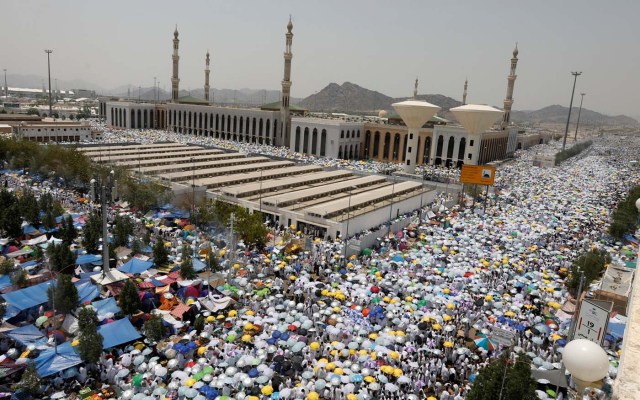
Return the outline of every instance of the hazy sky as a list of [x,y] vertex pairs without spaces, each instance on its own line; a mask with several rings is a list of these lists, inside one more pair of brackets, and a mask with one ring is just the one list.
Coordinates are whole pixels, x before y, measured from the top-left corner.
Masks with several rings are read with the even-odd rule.
[[391,96],[412,95],[414,78],[419,76],[419,93],[440,93],[460,100],[465,77],[469,78],[469,102],[502,105],[511,55],[516,40],[520,51],[513,109],[533,109],[552,104],[568,105],[573,81],[570,70],[582,71],[575,93],[586,92],[584,107],[612,114],[624,113],[638,117],[640,54],[638,50],[640,5],[639,0],[485,1],[400,1],[351,0],[295,1],[167,1],[163,0],[55,1],[2,1],[0,66],[11,73],[47,75],[45,48],[52,48],[52,76],[62,79],[82,79],[108,89],[124,85],[153,86],[153,76],[158,77],[161,88],[170,89],[172,38],[175,23],[180,31],[180,89],[195,89],[203,86],[204,53],[209,49],[212,55],[211,86],[217,88],[281,89],[286,25],[290,13],[294,24],[292,82],[292,96],[304,97],[322,89],[328,83],[349,81]]

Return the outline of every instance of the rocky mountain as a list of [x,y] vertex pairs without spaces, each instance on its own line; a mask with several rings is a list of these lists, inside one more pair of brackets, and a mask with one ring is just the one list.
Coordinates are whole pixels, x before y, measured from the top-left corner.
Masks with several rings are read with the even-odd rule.
[[[559,105],[551,105],[535,111],[512,111],[511,116],[511,120],[515,122],[552,123],[566,123],[569,108]],[[611,116],[587,109],[583,108],[580,115],[581,124],[592,125],[636,126],[640,125],[638,121],[630,117],[623,115]],[[577,119],[579,108],[573,106],[571,118],[574,123]]]
[[[352,112],[373,113],[379,110],[383,110],[393,111],[391,104],[408,99],[408,97],[398,98],[393,98],[382,93],[364,88],[356,84],[350,82],[346,82],[341,85],[332,82],[320,91],[300,101],[296,104],[314,111],[335,112]],[[418,99],[427,101],[442,107],[444,113],[453,107],[460,106],[460,102],[449,97],[437,94],[427,94],[423,95],[418,95]]]

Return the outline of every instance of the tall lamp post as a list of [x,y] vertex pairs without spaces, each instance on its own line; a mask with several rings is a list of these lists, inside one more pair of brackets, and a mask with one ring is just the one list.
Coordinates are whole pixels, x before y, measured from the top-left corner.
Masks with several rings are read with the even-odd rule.
[[50,55],[53,51],[48,49],[44,49],[45,53],[47,53],[48,67],[48,76],[49,96],[49,117],[52,117],[52,97],[51,84],[50,63]]
[[4,73],[4,79],[5,97],[5,102],[8,98],[8,92],[7,79],[6,75],[7,69],[5,69],[7,68],[3,69]]
[[586,93],[581,93],[581,99],[580,103],[579,112],[577,120],[575,133],[574,138],[574,142],[577,142],[577,136],[580,119],[582,106],[583,104],[583,100]]
[[564,152],[565,148],[567,139],[569,125],[572,109],[573,100],[574,96],[577,77],[581,75],[583,73],[581,72],[571,72],[571,73],[574,77],[574,82],[572,92],[569,109],[568,116],[566,124],[564,136],[562,149]]
[[344,255],[345,265],[346,267],[347,261],[347,250],[349,239],[349,230],[350,216],[351,200],[354,188],[355,189],[357,189],[357,186],[351,186],[349,189],[349,196],[347,214],[347,222],[345,238],[344,251]]

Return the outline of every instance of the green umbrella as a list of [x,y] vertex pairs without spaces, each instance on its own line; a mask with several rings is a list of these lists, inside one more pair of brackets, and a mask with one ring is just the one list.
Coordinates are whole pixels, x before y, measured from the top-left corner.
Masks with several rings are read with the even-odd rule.
[[143,378],[142,374],[137,374],[132,380],[132,382],[133,386],[140,387],[142,383]]
[[550,397],[555,398],[557,394],[556,393],[554,390],[550,389],[549,389],[547,390],[546,391],[546,392]]
[[370,256],[372,254],[372,250],[368,248],[366,248],[362,250],[362,254],[368,256]]

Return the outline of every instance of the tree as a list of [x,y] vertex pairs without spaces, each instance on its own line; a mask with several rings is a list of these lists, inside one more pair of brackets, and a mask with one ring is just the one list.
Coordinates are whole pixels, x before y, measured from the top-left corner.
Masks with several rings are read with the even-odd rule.
[[161,318],[157,315],[153,315],[143,324],[144,332],[145,336],[152,341],[157,342],[161,340],[164,336],[166,332],[166,328],[163,323]]
[[605,268],[605,265],[611,261],[609,256],[605,251],[597,250],[597,249],[582,254],[576,259],[575,259],[570,271],[570,276],[567,285],[571,293],[575,296],[579,287],[580,279],[581,275],[584,274],[585,280],[583,288],[587,288],[591,283],[601,275]]
[[25,270],[21,269],[18,269],[11,273],[10,278],[11,281],[13,285],[17,286],[19,288],[23,288],[27,286],[28,280],[28,276]]
[[199,314],[196,318],[193,326],[195,331],[199,333],[204,329],[204,322],[205,322],[204,318],[202,314]]
[[5,258],[0,264],[0,275],[10,275],[15,269],[15,264],[13,260],[8,258]]
[[45,213],[45,215],[43,221],[42,220],[45,229],[47,230],[51,230],[55,228],[57,224],[56,223],[55,217],[51,209],[48,209]]
[[64,214],[65,213],[65,209],[64,208],[59,200],[54,200],[52,205],[53,211],[54,216],[60,216]]
[[0,302],[0,322],[3,319],[6,313],[6,303],[2,302]]
[[63,243],[59,245],[50,245],[47,250],[47,253],[49,257],[49,263],[53,271],[59,272],[74,264],[76,259],[73,253],[68,246]]
[[82,241],[83,245],[88,253],[94,254],[98,252],[99,239],[101,238],[102,221],[100,217],[97,213],[93,212],[88,216],[83,231],[84,235]]
[[162,266],[168,263],[168,253],[165,246],[163,239],[159,237],[156,242],[153,248],[154,262],[156,266]]
[[29,362],[22,375],[21,379],[16,386],[18,390],[29,394],[35,397],[40,391],[40,377],[38,376],[36,367],[34,362]]
[[212,252],[210,252],[207,258],[207,260],[208,266],[211,271],[218,271],[220,267],[218,257]]
[[70,246],[73,242],[78,236],[77,231],[73,224],[73,219],[71,215],[66,215],[68,216],[63,217],[60,231],[63,242],[63,244]]
[[79,331],[79,342],[78,349],[82,360],[89,363],[94,364],[98,362],[102,353],[103,343],[103,336],[97,331],[98,319],[95,310],[89,307],[83,307],[80,311],[78,321]]
[[501,357],[493,361],[486,367],[482,369],[476,378],[470,392],[467,396],[467,400],[494,400],[500,397],[504,400],[534,400],[538,397],[535,392],[536,386],[536,382],[531,376],[530,365],[531,359],[525,355],[520,355],[515,362],[509,359],[508,352],[504,352]]
[[117,215],[114,222],[114,243],[116,247],[127,246],[129,240],[129,236],[133,234],[134,225],[129,217],[125,217]]
[[14,238],[18,238],[22,233],[22,219],[20,211],[18,204],[12,204],[6,211],[7,216],[4,220],[4,230],[6,234],[10,237]]
[[125,315],[132,316],[133,314],[140,309],[141,303],[136,286],[131,280],[127,280],[124,286],[120,295],[119,301],[119,305]]
[[194,279],[198,276],[197,275],[193,267],[193,263],[192,262],[191,257],[186,257],[182,262],[180,268],[180,276],[184,279]]
[[70,120],[74,120],[75,118],[74,114],[70,114],[69,117]]
[[50,286],[48,290],[49,304],[53,309],[55,305],[55,310],[66,315],[77,308],[79,303],[79,297],[77,289],[71,280],[71,275],[65,274],[60,274],[58,278],[56,286]]
[[135,238],[132,242],[131,251],[133,256],[134,255],[141,254],[142,252],[142,245],[139,239]]
[[39,214],[40,212],[37,200],[31,191],[28,191],[20,198],[18,203],[21,211],[21,215],[23,216],[25,220],[35,226],[39,226],[40,222]]
[[39,112],[37,108],[32,107],[27,110],[27,115],[35,115],[39,116]]
[[243,208],[237,207],[240,209],[236,212],[237,218],[237,232],[242,239],[248,244],[255,243],[262,247],[266,242],[268,230],[264,224],[260,213],[249,213]]

